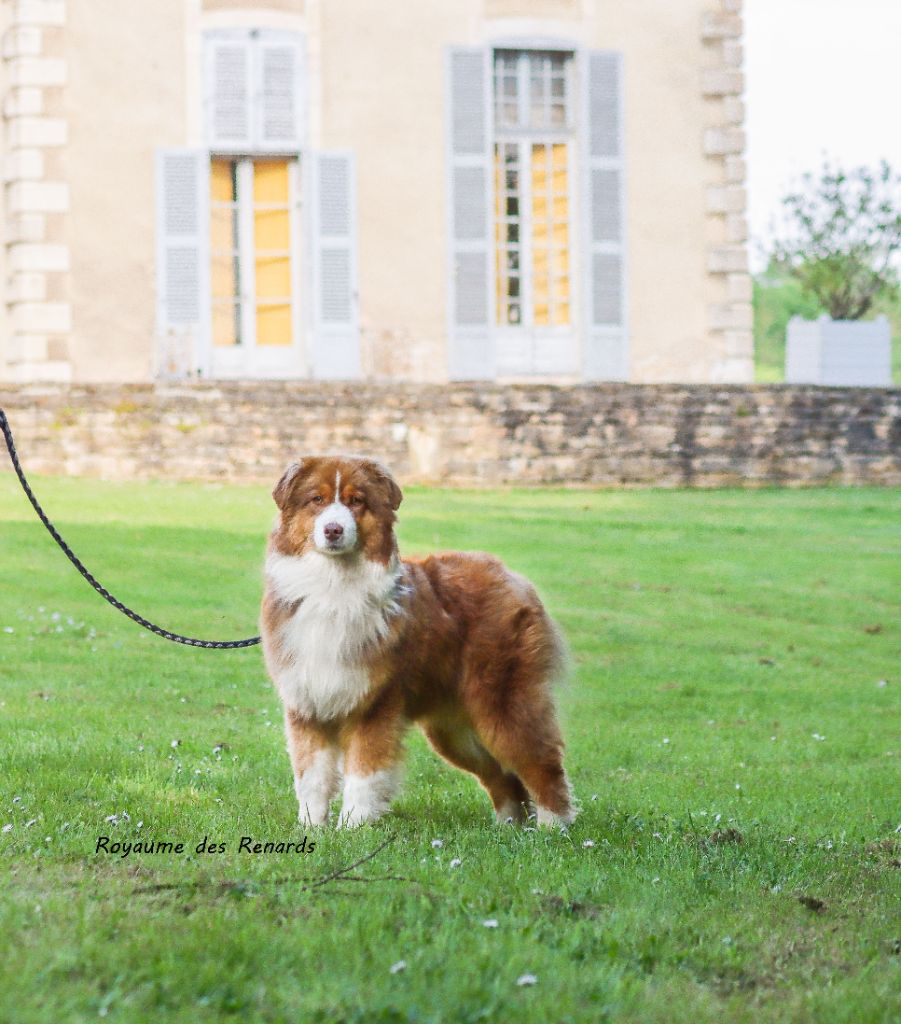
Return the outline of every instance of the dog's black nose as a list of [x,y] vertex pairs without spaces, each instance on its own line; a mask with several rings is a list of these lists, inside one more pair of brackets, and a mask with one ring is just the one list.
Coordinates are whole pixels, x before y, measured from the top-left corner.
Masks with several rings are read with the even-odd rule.
[[323,528],[326,540],[330,542],[336,541],[342,537],[344,532],[344,528],[341,524],[334,522],[327,524]]

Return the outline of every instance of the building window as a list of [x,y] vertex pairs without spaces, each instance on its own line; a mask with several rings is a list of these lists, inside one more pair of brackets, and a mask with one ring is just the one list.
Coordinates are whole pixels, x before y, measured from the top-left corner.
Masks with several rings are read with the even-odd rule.
[[299,224],[299,161],[287,159],[238,159],[212,157],[210,175],[210,241],[212,321],[212,339],[214,347],[266,347],[291,346],[298,340],[300,267]]
[[496,50],[494,56],[495,139],[494,143],[496,312],[498,325],[527,328],[569,327],[572,323],[571,266],[571,183],[573,120],[572,54],[560,52]]

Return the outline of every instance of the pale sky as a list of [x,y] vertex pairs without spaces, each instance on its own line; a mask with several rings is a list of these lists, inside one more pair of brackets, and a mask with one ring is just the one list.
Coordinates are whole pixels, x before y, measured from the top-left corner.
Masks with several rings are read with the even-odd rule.
[[779,200],[805,170],[817,170],[825,153],[847,166],[876,165],[884,157],[901,173],[901,0],[744,0],[749,206],[752,268],[761,268],[756,239],[766,239],[770,222],[779,207]]

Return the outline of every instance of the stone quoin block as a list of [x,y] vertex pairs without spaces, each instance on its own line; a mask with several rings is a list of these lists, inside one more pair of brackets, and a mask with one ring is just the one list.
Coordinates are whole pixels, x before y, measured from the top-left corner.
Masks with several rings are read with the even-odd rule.
[[46,147],[67,145],[68,137],[68,125],[65,119],[59,118],[35,117],[19,117],[10,121],[8,125],[8,148],[27,147]]
[[744,246],[727,245],[712,247],[708,253],[708,271],[712,273],[728,273],[748,271],[748,255]]
[[720,214],[745,211],[747,202],[747,194],[745,189],[732,186],[714,186],[707,186],[706,193],[706,208],[708,213]]
[[66,24],[66,0],[15,0],[12,13],[12,21],[19,25],[38,25],[60,27]]
[[48,354],[48,339],[47,335],[31,334],[15,334],[8,341],[8,357],[10,362],[27,362],[42,361],[46,359]]
[[62,58],[20,57],[8,62],[7,70],[8,80],[13,87],[60,87],[66,84],[67,78],[67,62]]
[[744,49],[740,40],[723,40],[721,51],[721,61],[724,68],[729,69],[739,69],[743,66]]
[[753,296],[753,285],[751,275],[743,273],[736,273],[727,275],[727,294],[729,302],[751,303]]
[[42,242],[46,236],[46,218],[44,214],[26,213],[9,217],[6,226],[6,244],[12,244],[18,242]]
[[723,353],[728,358],[753,358],[753,330],[724,330],[723,335]]
[[24,56],[40,56],[43,46],[43,34],[40,28],[33,26],[14,25],[4,33],[0,47],[1,56],[6,60]]
[[13,271],[68,271],[70,267],[70,256],[68,246],[63,244],[39,243],[18,243],[8,246],[7,252],[7,264],[9,269]]
[[72,329],[71,308],[68,302],[28,302],[12,304],[10,311],[9,318],[14,330],[18,333],[28,332],[41,333],[66,333]]
[[711,329],[715,330],[736,329],[744,329],[749,330],[753,328],[753,312],[750,303],[715,303],[708,306],[708,323]]
[[65,183],[56,182],[18,181],[8,187],[7,205],[11,213],[35,212],[40,213],[53,213],[66,212],[69,207],[69,186]]
[[726,96],[722,101],[722,116],[724,124],[730,126],[743,126],[745,119],[745,105],[742,99],[732,96]]
[[744,184],[747,179],[747,166],[746,162],[742,157],[734,156],[727,156],[724,161],[724,174],[726,182],[731,183],[739,183]]
[[729,214],[726,218],[726,241],[732,243],[739,243],[747,241],[749,232],[747,219],[743,216],[738,214]]
[[[72,378],[72,367],[68,361],[56,361],[46,360],[37,362],[29,361],[15,362],[10,365],[10,377],[12,381],[29,382],[68,383]],[[56,472],[65,472],[65,460],[59,463],[51,462],[46,463],[44,467],[34,466],[39,470],[47,472],[49,465],[57,466]]]
[[44,109],[44,99],[43,92],[40,88],[32,87],[19,87],[8,91],[3,100],[3,116],[8,119],[23,117],[33,117],[40,116]]
[[740,95],[744,89],[744,77],[740,70],[722,68],[706,68],[701,73],[701,84],[702,94],[706,96],[725,95]]
[[740,15],[724,12],[709,11],[702,14],[701,23],[701,38],[707,42],[727,38],[733,38],[740,37],[742,33],[742,20]]
[[745,146],[745,133],[739,129],[727,128],[709,128],[704,131],[703,149],[706,156],[719,156],[743,153]]
[[44,160],[43,153],[37,149],[19,149],[8,154],[4,163],[4,178],[5,182],[28,180],[37,180],[42,178],[44,174]]
[[7,303],[26,302],[41,302],[45,300],[47,291],[47,279],[45,274],[37,272],[25,272],[12,274],[9,279],[6,295]]

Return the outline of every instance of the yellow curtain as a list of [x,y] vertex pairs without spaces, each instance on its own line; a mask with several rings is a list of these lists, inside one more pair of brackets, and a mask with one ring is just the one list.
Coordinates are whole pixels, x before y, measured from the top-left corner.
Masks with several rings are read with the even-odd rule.
[[570,323],[568,153],[566,143],[550,144],[536,144],[532,146],[532,225],[533,313],[535,326],[566,325]]
[[291,345],[293,338],[292,308],[289,165],[287,161],[267,161],[255,161],[253,182],[256,312],[256,345],[261,346]]
[[210,244],[211,250],[212,333],[213,343],[218,346],[232,346],[238,342],[239,289],[237,279],[235,219],[234,163],[228,160],[212,160],[211,165]]

